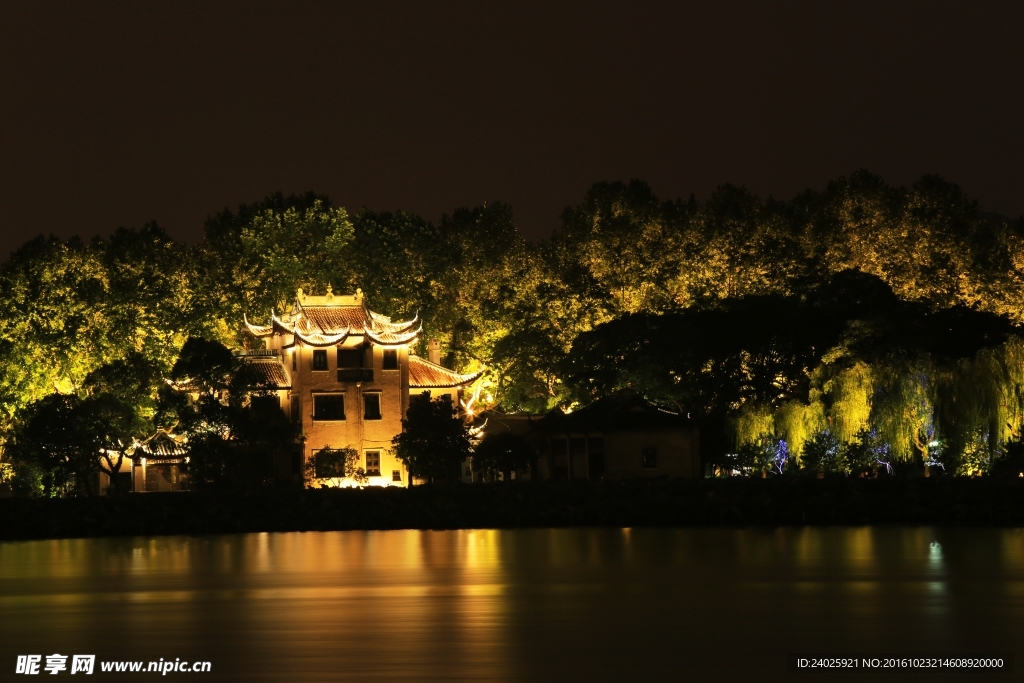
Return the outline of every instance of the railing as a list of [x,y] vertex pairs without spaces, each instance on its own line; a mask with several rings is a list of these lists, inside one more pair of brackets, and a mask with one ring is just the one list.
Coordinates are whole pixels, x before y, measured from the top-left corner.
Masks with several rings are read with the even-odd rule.
[[373,368],[346,368],[344,369],[338,369],[337,374],[338,382],[373,382]]
[[275,349],[252,349],[246,350],[235,351],[233,355],[237,357],[276,357],[279,352]]

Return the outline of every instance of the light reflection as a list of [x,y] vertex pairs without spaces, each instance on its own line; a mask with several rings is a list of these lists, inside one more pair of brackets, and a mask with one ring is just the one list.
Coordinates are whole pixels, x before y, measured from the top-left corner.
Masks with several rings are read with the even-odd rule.
[[[89,642],[92,633],[125,634],[118,648],[139,658],[174,642],[176,657],[215,642],[242,679],[291,680],[274,663],[293,663],[290,672],[320,671],[301,680],[336,680],[340,670],[351,680],[396,680],[414,670],[423,679],[564,680],[578,675],[628,677],[619,662],[657,663],[682,640],[713,652],[724,632],[757,650],[765,632],[785,632],[787,642],[866,643],[898,626],[902,646],[922,650],[957,645],[971,634],[957,626],[964,615],[983,608],[990,638],[1012,633],[1024,609],[1024,534],[1016,530],[946,530],[885,528],[748,530],[635,528],[304,533],[0,543],[0,637],[11,643]],[[986,564],[964,565],[965,548],[988,548]],[[999,600],[978,601],[980,585]],[[271,668],[246,670],[250,660]],[[545,663],[530,669],[531,656]]]

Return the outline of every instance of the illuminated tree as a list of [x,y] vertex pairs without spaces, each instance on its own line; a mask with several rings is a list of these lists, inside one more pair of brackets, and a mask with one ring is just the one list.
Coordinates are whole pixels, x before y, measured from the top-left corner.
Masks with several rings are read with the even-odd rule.
[[100,358],[120,355],[122,351],[111,338],[102,307],[107,285],[105,270],[97,254],[75,239],[66,242],[41,236],[20,247],[0,269],[0,313],[5,321],[0,331],[0,421],[5,432],[10,429],[18,411],[54,392],[71,393],[81,385],[87,375],[102,362]]
[[347,479],[361,484],[367,480],[365,470],[360,466],[361,458],[358,452],[352,448],[324,448],[315,452],[305,463],[305,472],[307,480],[328,480],[336,489]]
[[394,455],[408,468],[410,476],[426,480],[432,483],[440,481],[458,481],[461,463],[472,454],[472,443],[468,428],[461,418],[447,395],[432,400],[428,391],[418,396],[411,397],[406,417],[402,422],[404,430],[393,438]]
[[255,311],[268,316],[272,308],[279,310],[292,301],[298,288],[308,291],[324,291],[329,284],[344,282],[347,277],[346,246],[353,237],[353,228],[345,209],[332,207],[328,198],[310,193],[300,196],[271,195],[260,203],[240,206],[236,214],[226,209],[207,221],[205,238],[194,253],[197,270],[202,274],[195,293],[196,309],[208,318],[207,334],[224,342],[238,343],[237,321],[245,314]]

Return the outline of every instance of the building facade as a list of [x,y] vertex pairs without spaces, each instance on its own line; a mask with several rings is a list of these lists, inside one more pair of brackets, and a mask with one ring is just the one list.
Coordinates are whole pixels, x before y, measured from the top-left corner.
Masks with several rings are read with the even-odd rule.
[[352,448],[358,452],[370,485],[409,485],[408,470],[390,453],[392,440],[400,432],[411,395],[427,391],[434,397],[447,394],[457,407],[462,389],[477,379],[481,373],[462,375],[440,366],[436,341],[429,345],[430,359],[422,359],[413,352],[423,330],[416,319],[398,322],[367,309],[361,289],[352,295],[335,295],[329,286],[326,295],[314,296],[299,290],[290,311],[280,317],[272,312],[270,325],[260,326],[244,321],[249,333],[264,341],[264,348],[246,352],[247,360],[263,373],[275,389],[282,408],[301,429],[303,444],[299,463],[279,463],[277,476],[281,478],[286,471],[301,477],[301,464],[323,448]]
[[[486,415],[485,435],[509,433],[519,437],[532,448],[536,456],[528,468],[511,474],[515,479],[584,479],[591,480],[645,477],[695,478],[701,476],[700,443],[699,428],[695,422],[647,403],[636,396],[617,395],[604,398],[586,407],[567,414],[557,409],[545,415]],[[467,471],[465,480],[478,480]]]

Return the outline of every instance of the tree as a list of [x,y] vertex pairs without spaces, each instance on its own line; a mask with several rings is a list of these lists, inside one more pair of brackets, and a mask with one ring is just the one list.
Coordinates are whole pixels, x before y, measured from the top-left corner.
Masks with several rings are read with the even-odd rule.
[[310,292],[324,291],[328,284],[346,281],[346,246],[353,237],[353,228],[346,211],[332,206],[329,198],[309,192],[302,196],[274,194],[255,204],[240,206],[236,212],[225,210],[207,221],[204,242],[194,251],[197,266],[202,275],[197,284],[197,312],[208,319],[205,334],[227,342],[238,342],[241,336],[235,330],[243,315],[269,316],[271,308],[280,310],[292,301],[298,287]]
[[328,447],[315,452],[305,463],[305,471],[307,480],[327,480],[335,487],[341,486],[343,481],[350,480],[360,483],[365,482],[367,478],[364,469],[359,466],[361,459],[358,452],[352,448],[333,449]]
[[472,454],[472,442],[468,427],[459,416],[449,397],[442,396],[432,400],[428,391],[411,398],[406,418],[402,421],[403,431],[394,437],[392,442],[396,457],[406,465],[411,477],[425,479],[430,482],[457,480],[462,462]]
[[261,487],[271,475],[275,457],[290,457],[296,446],[296,429],[281,409],[274,387],[267,384],[264,376],[242,358],[235,358],[225,346],[213,341],[194,338],[186,341],[179,358],[172,369],[171,380],[177,384],[161,390],[159,412],[162,420],[175,420],[176,432],[187,437],[190,455],[189,465],[192,483],[197,487],[248,489]]
[[45,497],[57,497],[89,493],[89,474],[96,469],[96,461],[99,455],[88,435],[83,430],[79,411],[82,401],[75,395],[52,394],[26,406],[20,414],[6,449],[15,470],[15,488],[23,493],[34,494],[40,493]]
[[75,395],[52,394],[30,405],[21,415],[12,440],[7,449],[22,482],[30,489],[39,486],[45,497],[96,493],[90,476],[101,471],[110,477],[112,492],[121,493],[117,475],[135,440],[142,435],[138,418],[132,405],[108,393],[100,393],[83,399]]
[[80,392],[75,394],[52,394],[29,405],[19,416],[8,450],[17,470],[23,487],[41,489],[45,496],[95,493],[90,476],[101,471],[109,477],[111,494],[124,493],[119,475],[136,442],[150,433],[155,406],[154,385],[157,377],[155,366],[138,353],[131,353],[126,359],[113,361],[87,374]]
[[475,447],[472,459],[474,470],[482,472],[486,481],[496,481],[498,473],[502,474],[504,481],[510,481],[512,472],[520,472],[527,468],[535,454],[529,444],[520,436],[507,432],[499,432],[486,436],[481,443]]
[[120,356],[121,351],[110,337],[102,307],[106,288],[106,272],[96,254],[76,238],[67,241],[39,236],[25,244],[0,266],[0,315],[5,323],[0,328],[0,428],[8,432],[21,409],[53,393],[71,394],[77,390],[88,373],[102,363],[101,359]]

